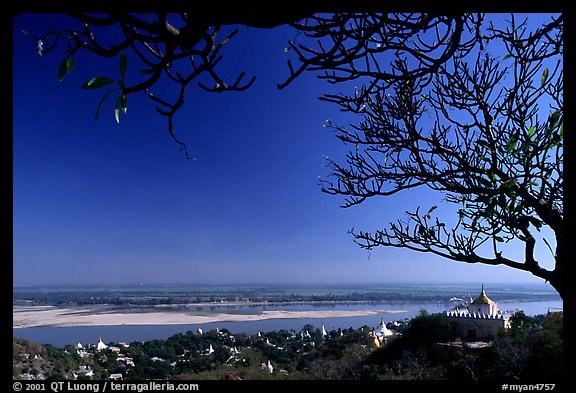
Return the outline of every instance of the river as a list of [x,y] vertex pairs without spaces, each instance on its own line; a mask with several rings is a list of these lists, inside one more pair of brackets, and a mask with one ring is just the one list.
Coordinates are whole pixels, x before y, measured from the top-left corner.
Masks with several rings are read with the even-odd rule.
[[[199,327],[206,331],[217,327],[229,329],[233,333],[247,333],[251,334],[282,329],[300,331],[305,324],[312,324],[319,329],[323,324],[328,331],[334,329],[358,328],[365,325],[370,327],[378,325],[381,319],[387,322],[415,317],[422,308],[429,313],[443,312],[447,310],[447,304],[436,303],[401,303],[331,304],[313,305],[305,304],[265,306],[260,310],[280,309],[289,311],[324,310],[346,310],[385,309],[393,312],[366,316],[325,318],[276,319],[244,322],[220,322],[184,325],[150,325],[96,326],[70,327],[41,327],[13,329],[13,337],[30,339],[37,342],[62,347],[68,344],[96,344],[100,337],[106,342],[125,342],[146,341],[156,339],[165,339],[177,333],[184,333],[191,330],[196,331]],[[554,311],[563,308],[563,301],[548,300],[550,301],[521,301],[503,302],[499,303],[499,308],[503,310],[523,310],[526,315],[532,315],[545,314],[550,310]]]

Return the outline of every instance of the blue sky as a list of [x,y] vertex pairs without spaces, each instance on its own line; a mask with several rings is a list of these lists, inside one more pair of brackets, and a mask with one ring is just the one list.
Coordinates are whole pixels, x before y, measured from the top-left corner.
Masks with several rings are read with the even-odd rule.
[[223,52],[222,73],[233,79],[237,70],[258,77],[251,89],[240,93],[208,94],[193,88],[176,119],[176,131],[197,160],[188,162],[168,135],[165,119],[155,113],[155,106],[143,97],[129,96],[128,111],[117,125],[113,116],[113,100],[103,107],[98,123],[93,118],[102,92],[81,90],[80,85],[93,76],[117,73],[117,59],[106,64],[84,53],[76,56],[76,70],[59,83],[56,74],[62,51],[39,57],[34,41],[20,33],[23,29],[39,34],[50,24],[64,20],[54,15],[20,15],[14,21],[13,271],[14,285],[105,283],[282,283],[491,282],[542,282],[529,274],[502,267],[462,264],[407,250],[378,248],[369,253],[355,245],[348,229],[379,229],[422,204],[423,208],[441,204],[442,196],[421,189],[342,210],[340,198],[321,193],[317,178],[329,175],[324,156],[342,158],[347,149],[324,124],[327,119],[340,124],[351,122],[333,106],[317,99],[326,89],[325,83],[306,73],[281,92],[275,87],[288,76],[284,48],[295,33],[285,27],[272,30],[243,29]]

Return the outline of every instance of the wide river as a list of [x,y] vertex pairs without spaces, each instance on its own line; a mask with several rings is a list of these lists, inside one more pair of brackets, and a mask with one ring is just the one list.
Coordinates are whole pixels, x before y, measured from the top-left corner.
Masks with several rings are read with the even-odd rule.
[[[415,317],[422,308],[430,313],[443,312],[447,310],[447,305],[442,304],[436,303],[399,303],[331,304],[311,305],[307,304],[281,305],[253,308],[249,310],[253,312],[269,310],[304,311],[314,310],[318,311],[335,310],[362,310],[373,309],[390,311],[376,315],[348,317],[319,318],[276,319],[242,322],[218,322],[198,324],[180,325],[85,326],[79,327],[38,327],[13,329],[14,337],[30,339],[37,342],[63,347],[68,344],[96,344],[101,336],[105,343],[114,342],[123,342],[146,341],[156,339],[165,339],[177,333],[184,333],[190,330],[195,331],[201,327],[205,332],[216,327],[229,329],[233,333],[247,333],[252,334],[282,329],[300,331],[304,325],[311,324],[318,328],[324,325],[327,330],[353,328],[358,328],[365,325],[370,327],[378,325],[381,319],[387,322]],[[549,310],[553,311],[563,308],[563,301],[543,301],[505,302],[499,303],[499,308],[506,311],[523,310],[526,315],[546,314]],[[222,307],[212,306],[219,312],[242,311],[245,307]]]

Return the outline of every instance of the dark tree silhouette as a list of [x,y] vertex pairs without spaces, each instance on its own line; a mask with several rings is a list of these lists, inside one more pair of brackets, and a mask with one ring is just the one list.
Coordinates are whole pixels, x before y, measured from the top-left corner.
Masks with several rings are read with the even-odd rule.
[[[354,206],[373,196],[390,196],[422,185],[445,195],[446,202],[457,206],[453,224],[432,216],[436,205],[423,214],[418,210],[376,232],[351,231],[357,243],[368,249],[378,246],[400,247],[435,254],[458,262],[503,265],[531,273],[546,280],[564,297],[566,290],[564,282],[565,248],[563,230],[563,74],[562,70],[563,20],[561,16],[535,27],[510,15],[505,28],[487,22],[483,14],[381,14],[347,13],[314,14],[310,9],[289,15],[261,13],[168,13],[142,14],[114,13],[100,15],[73,13],[69,16],[80,23],[77,29],[59,30],[52,27],[45,35],[35,36],[42,54],[53,50],[57,43],[64,41],[68,49],[59,69],[60,80],[74,68],[74,54],[85,49],[103,58],[119,57],[119,79],[101,76],[87,80],[83,88],[113,87],[102,97],[96,116],[107,96],[117,91],[115,110],[117,122],[122,111],[126,112],[128,95],[142,92],[159,105],[158,112],[167,117],[169,133],[189,157],[186,145],[176,137],[173,121],[191,83],[210,92],[239,91],[249,88],[255,79],[245,80],[243,71],[229,84],[216,73],[222,49],[238,30],[219,40],[218,33],[223,25],[270,27],[289,24],[299,32],[288,44],[298,65],[288,62],[288,78],[277,87],[284,88],[305,71],[315,72],[330,84],[359,85],[351,94],[326,94],[320,98],[360,117],[359,123],[348,127],[333,125],[339,139],[353,147],[345,163],[329,162],[334,180],[321,183],[324,192],[345,197],[344,207]],[[533,253],[538,240],[550,248],[554,269],[543,268]],[[175,86],[175,100],[155,96],[152,88],[165,79]],[[101,28],[117,30],[118,42],[102,43],[94,31]],[[509,243],[520,242],[524,249],[523,259],[507,255]],[[141,64],[128,66],[126,52],[131,50]],[[140,75],[140,82],[127,86],[125,74]]]
[[[108,59],[117,57],[119,61],[119,79],[109,76],[96,76],[84,83],[83,89],[111,88],[102,96],[96,112],[96,120],[106,99],[112,94],[116,94],[115,117],[119,123],[121,112],[126,113],[128,96],[142,92],[158,105],[157,112],[167,118],[168,131],[173,139],[181,148],[188,159],[193,158],[189,154],[187,146],[175,135],[174,116],[183,105],[190,85],[195,82],[198,87],[209,92],[242,91],[250,87],[255,79],[255,75],[245,82],[245,72],[241,72],[229,83],[219,76],[217,66],[223,58],[221,49],[240,31],[237,27],[220,39],[221,27],[229,25],[264,28],[270,28],[299,20],[307,14],[304,7],[300,14],[282,14],[266,12],[234,12],[214,11],[206,13],[192,12],[168,13],[164,12],[135,14],[119,12],[113,12],[96,15],[76,12],[65,14],[75,21],[78,27],[64,28],[50,27],[46,33],[39,35],[24,32],[37,40],[39,55],[51,52],[63,42],[66,47],[65,56],[58,69],[58,79],[62,82],[65,76],[74,70],[74,57],[79,50],[88,51],[99,57]],[[161,97],[154,93],[154,86],[170,84],[174,89],[174,98]],[[139,63],[128,65],[127,52],[133,54],[130,58],[137,59]],[[127,74],[138,83],[126,84]],[[107,34],[99,34],[104,28]]]
[[[326,18],[316,17],[297,27],[316,42],[294,46],[302,66],[290,76],[295,77],[303,68],[322,72],[321,77],[332,83],[354,82],[362,85],[353,94],[327,95],[321,98],[363,118],[359,123],[348,127],[333,125],[339,139],[354,148],[347,154],[346,164],[330,161],[333,180],[322,181],[323,192],[346,197],[343,207],[351,207],[375,196],[390,196],[405,190],[424,186],[444,194],[446,203],[457,205],[454,223],[450,225],[432,214],[437,207],[433,206],[426,212],[407,212],[407,219],[390,223],[389,228],[373,232],[351,231],[359,245],[367,249],[382,246],[400,247],[434,254],[459,262],[503,265],[528,272],[549,282],[564,297],[565,257],[563,227],[563,124],[562,17],[553,17],[541,26],[520,22],[511,14],[504,28],[485,21],[483,15],[448,17],[424,15],[397,17],[366,15],[334,15]],[[534,255],[537,238],[549,248],[555,267],[549,270],[542,267]],[[524,254],[522,258],[508,256],[511,242],[523,243]]]

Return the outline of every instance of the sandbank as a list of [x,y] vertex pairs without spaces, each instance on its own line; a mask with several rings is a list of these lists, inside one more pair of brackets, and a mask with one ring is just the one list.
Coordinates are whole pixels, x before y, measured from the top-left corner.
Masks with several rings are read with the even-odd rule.
[[64,308],[49,307],[41,309],[35,308],[28,309],[20,307],[13,307],[13,328],[48,327],[91,326],[151,325],[198,324],[216,322],[240,322],[276,319],[325,318],[367,316],[388,313],[400,313],[406,311],[400,310],[325,310],[303,311],[269,310],[264,310],[258,313],[250,314],[215,313],[200,315],[185,311],[177,312],[173,311],[159,312],[155,311],[147,312],[114,311],[110,312],[92,309]]

